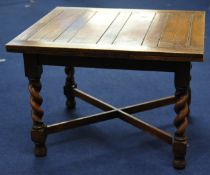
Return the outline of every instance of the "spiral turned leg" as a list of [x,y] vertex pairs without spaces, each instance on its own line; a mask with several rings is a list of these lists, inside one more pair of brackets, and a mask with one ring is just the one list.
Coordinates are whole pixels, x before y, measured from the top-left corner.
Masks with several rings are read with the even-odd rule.
[[67,75],[65,84],[64,89],[64,95],[65,95],[67,99],[66,101],[66,105],[68,109],[74,109],[76,105],[75,98],[73,94],[73,89],[76,88],[76,84],[74,78],[74,68],[70,66],[66,67],[65,66],[65,71],[66,75]]
[[175,105],[174,109],[177,115],[174,121],[174,125],[175,125],[177,129],[175,133],[173,146],[174,156],[174,160],[173,164],[175,168],[179,169],[183,169],[184,168],[186,164],[185,157],[186,153],[187,139],[185,135],[185,131],[188,125],[188,121],[187,117],[189,113],[188,102],[188,93],[180,90],[177,90],[176,93],[177,101]]
[[176,128],[175,135],[174,133],[173,148],[174,157],[173,164],[174,168],[181,169],[185,168],[186,164],[185,155],[186,157],[187,138],[185,132],[188,125],[189,105],[189,83],[190,79],[189,70],[187,66],[186,71],[184,68],[183,72],[175,73],[175,83],[176,91],[175,93],[176,101],[174,109],[176,113],[176,118],[175,116],[174,124]]
[[44,113],[45,112],[41,109],[41,105],[43,101],[43,100],[39,93],[41,89],[41,84],[39,79],[32,79],[34,80],[29,80],[29,86],[30,98],[30,102],[32,110],[32,114],[33,126],[31,132],[31,136],[32,140],[35,144],[35,155],[40,157],[46,155],[47,151],[45,144],[46,136],[45,128],[46,128],[42,120]]

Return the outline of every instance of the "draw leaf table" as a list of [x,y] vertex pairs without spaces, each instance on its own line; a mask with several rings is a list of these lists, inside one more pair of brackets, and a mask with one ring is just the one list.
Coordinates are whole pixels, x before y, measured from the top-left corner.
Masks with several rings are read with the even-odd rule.
[[[32,140],[35,144],[35,156],[46,156],[46,148],[45,143],[47,135],[50,134],[82,126],[115,118],[118,118],[136,127],[144,130],[172,145],[174,157],[173,160],[173,166],[178,169],[183,169],[186,164],[185,156],[186,152],[187,138],[185,133],[188,123],[189,107],[191,100],[190,82],[191,78],[190,72],[191,66],[191,61],[202,62],[204,54],[204,43],[205,13],[201,11],[148,10],[128,9],[81,8],[79,7],[57,7],[33,25],[11,41],[6,46],[7,51],[23,53],[25,73],[29,80],[30,104],[31,104],[33,125],[31,133]],[[74,67],[82,67],[152,71],[174,72],[175,78],[175,95],[144,103],[132,105],[127,107],[117,108],[94,97],[78,89],[74,79]],[[67,98],[66,104],[69,109],[75,108],[75,96],[105,111],[104,112],[84,117],[50,125],[45,125],[42,120],[44,112],[41,106],[43,100],[40,94],[41,86],[40,78],[43,70],[41,65],[48,65],[65,66],[65,72],[67,76],[64,88],[64,93]],[[176,130],[173,135],[166,132],[139,119],[131,114],[171,104],[175,104],[174,110],[176,114],[174,122]]]

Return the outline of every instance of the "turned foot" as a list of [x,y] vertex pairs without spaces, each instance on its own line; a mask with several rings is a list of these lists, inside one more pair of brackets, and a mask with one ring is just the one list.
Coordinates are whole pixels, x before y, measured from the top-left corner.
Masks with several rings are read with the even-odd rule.
[[47,149],[45,145],[36,145],[35,147],[34,154],[38,157],[43,157],[47,155]]
[[184,169],[186,165],[186,161],[185,158],[186,154],[187,142],[186,138],[182,138],[181,140],[178,136],[177,139],[175,136],[173,143],[173,152],[174,154],[173,167],[177,169]]

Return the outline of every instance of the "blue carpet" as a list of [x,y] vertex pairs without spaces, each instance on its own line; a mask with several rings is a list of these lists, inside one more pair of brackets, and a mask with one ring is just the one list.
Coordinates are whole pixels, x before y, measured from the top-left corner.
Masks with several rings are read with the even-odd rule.
[[[24,0],[8,0],[0,2],[0,58],[6,58],[6,62],[0,64],[0,156],[0,174],[4,175],[8,174],[29,175],[56,174],[61,175],[65,174],[78,175],[134,175],[138,174],[151,175],[185,174],[198,175],[204,175],[209,174],[210,168],[210,131],[209,127],[210,121],[210,109],[209,105],[210,101],[209,87],[210,83],[210,63],[209,59],[210,53],[210,0],[161,0],[157,1],[151,0],[63,0],[38,0],[34,3]],[[17,54],[5,53],[4,44],[10,40],[49,11],[56,6],[79,6],[102,7],[158,9],[171,9],[204,10],[207,12],[206,17],[206,40],[205,55],[206,59],[204,63],[193,63],[192,76],[193,78],[191,83],[193,96],[191,108],[191,116],[190,125],[187,131],[189,139],[189,144],[187,158],[188,164],[186,169],[182,171],[174,170],[171,165],[172,157],[171,147],[159,140],[119,120],[114,120],[88,126],[49,136],[47,141],[48,151],[48,156],[44,158],[36,158],[33,154],[33,145],[30,139],[30,132],[31,124],[29,102],[28,104],[27,80],[24,76],[23,63],[21,55]],[[174,93],[173,80],[173,74],[146,72],[111,70],[78,68],[76,72],[76,78],[78,86],[82,89],[118,107],[144,101],[166,96]],[[65,111],[65,99],[62,90],[65,78],[63,68],[59,67],[51,67],[45,66],[42,78],[43,86],[42,94],[44,99],[43,109],[46,111],[44,119],[45,123],[51,123],[98,112],[99,110],[77,99],[77,109],[70,114]],[[173,111],[173,106],[170,106],[138,114],[139,117],[167,131],[175,132],[172,122],[175,115]]]

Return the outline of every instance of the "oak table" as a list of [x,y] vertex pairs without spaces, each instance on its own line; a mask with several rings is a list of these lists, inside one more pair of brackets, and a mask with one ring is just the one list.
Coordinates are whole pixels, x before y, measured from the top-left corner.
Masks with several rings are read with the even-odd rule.
[[[48,134],[54,133],[81,126],[111,119],[118,118],[136,127],[144,130],[172,145],[174,157],[173,162],[174,167],[180,169],[184,168],[186,163],[185,158],[186,152],[187,138],[185,133],[188,123],[189,107],[191,99],[190,78],[191,61],[202,62],[204,54],[204,43],[205,13],[201,11],[183,11],[161,10],[116,9],[90,8],[74,7],[57,7],[6,45],[7,51],[23,53],[25,69],[25,74],[29,81],[30,102],[32,110],[32,115],[33,125],[31,133],[32,140],[35,144],[35,156],[46,156],[46,150],[45,141]],[[144,103],[132,105],[127,107],[117,108],[94,97],[78,89],[74,79],[74,67],[82,67],[120,69],[152,71],[174,72],[175,78],[175,95],[168,97]],[[50,125],[45,125],[42,120],[44,112],[41,106],[43,100],[40,95],[41,85],[40,80],[42,72],[42,65],[48,65],[65,66],[65,72],[67,76],[64,88],[64,93],[67,98],[66,104],[69,109],[75,108],[75,97],[78,97],[91,104],[105,111],[104,112],[84,117]],[[175,104],[174,110],[176,114],[174,122],[176,130],[173,135],[166,132],[139,119],[131,114],[167,105]]]

